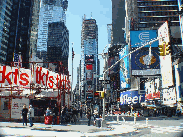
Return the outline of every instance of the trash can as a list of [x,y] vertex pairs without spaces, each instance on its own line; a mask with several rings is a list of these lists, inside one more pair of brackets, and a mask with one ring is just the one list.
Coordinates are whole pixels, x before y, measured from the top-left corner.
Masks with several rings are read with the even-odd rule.
[[45,116],[45,120],[44,123],[47,124],[52,124],[52,122],[53,116]]

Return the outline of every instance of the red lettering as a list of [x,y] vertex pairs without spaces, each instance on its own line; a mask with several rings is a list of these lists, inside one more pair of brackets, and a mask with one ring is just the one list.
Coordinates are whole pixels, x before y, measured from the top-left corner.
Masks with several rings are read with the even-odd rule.
[[58,89],[60,85],[58,83],[59,79],[58,74],[56,80],[57,80],[57,84],[56,85]]
[[5,78],[7,80],[9,84],[13,84],[12,83],[9,77],[12,72],[8,72],[6,76],[5,73],[6,75],[6,66],[3,66],[2,79],[3,84],[5,82]]
[[[47,86],[48,76],[48,70],[46,75],[44,72],[41,76],[42,68],[41,66],[39,71],[37,66],[36,73],[36,83],[41,84],[41,80],[43,84],[43,85]],[[43,78],[45,75],[46,77],[46,83],[44,83]],[[38,77],[39,77],[39,78],[38,79]]]
[[26,86],[26,84],[27,86],[29,82],[28,79],[27,79],[22,76],[27,76],[25,77],[29,78],[28,74],[24,73],[20,74],[20,79],[26,82],[24,83],[21,81],[19,81],[20,85]]
[[50,86],[48,87],[53,88],[53,83],[55,83],[51,80],[54,80],[53,76],[50,76],[49,79],[50,83],[47,84]]
[[15,72],[13,72],[14,76],[14,84],[18,85],[17,84],[17,80],[18,74],[18,69],[15,69]]

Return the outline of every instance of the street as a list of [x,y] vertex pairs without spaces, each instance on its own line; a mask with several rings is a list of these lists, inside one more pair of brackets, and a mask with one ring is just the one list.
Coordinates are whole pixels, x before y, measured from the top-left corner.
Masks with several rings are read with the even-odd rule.
[[161,118],[157,118],[158,120],[154,118],[150,117],[148,121],[148,127],[146,126],[146,122],[143,117],[142,120],[137,120],[135,125],[132,117],[128,117],[124,118],[127,119],[127,118],[132,121],[121,121],[121,118],[118,124],[117,121],[105,121],[108,125],[108,127],[101,127],[103,128],[96,127],[92,125],[93,123],[91,122],[91,126],[87,126],[87,119],[85,118],[79,120],[84,122],[83,125],[78,123],[77,125],[70,124],[64,125],[46,125],[42,123],[34,123],[33,127],[26,126],[22,126],[22,123],[6,122],[0,122],[0,128],[1,126],[0,132],[2,137],[13,136],[27,136],[42,137],[46,137],[57,136],[55,137],[66,136],[84,137],[91,136],[123,136],[144,137],[179,137],[183,136],[183,118],[175,119],[177,118],[163,118],[160,120]]

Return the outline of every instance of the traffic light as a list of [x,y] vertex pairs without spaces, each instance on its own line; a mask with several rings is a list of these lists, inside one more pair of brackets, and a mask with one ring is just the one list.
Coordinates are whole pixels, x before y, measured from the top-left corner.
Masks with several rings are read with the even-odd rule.
[[165,56],[165,44],[164,41],[162,45],[159,45],[160,56]]
[[167,55],[169,55],[171,52],[171,45],[167,43],[166,42],[165,53]]
[[104,96],[104,92],[101,92],[101,96],[100,96],[103,100]]

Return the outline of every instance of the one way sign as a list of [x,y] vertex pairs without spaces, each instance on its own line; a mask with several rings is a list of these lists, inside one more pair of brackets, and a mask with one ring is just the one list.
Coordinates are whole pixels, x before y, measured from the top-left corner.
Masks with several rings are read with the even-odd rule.
[[106,81],[102,80],[99,80],[99,83],[103,85],[106,84],[110,84],[110,80],[104,80]]

